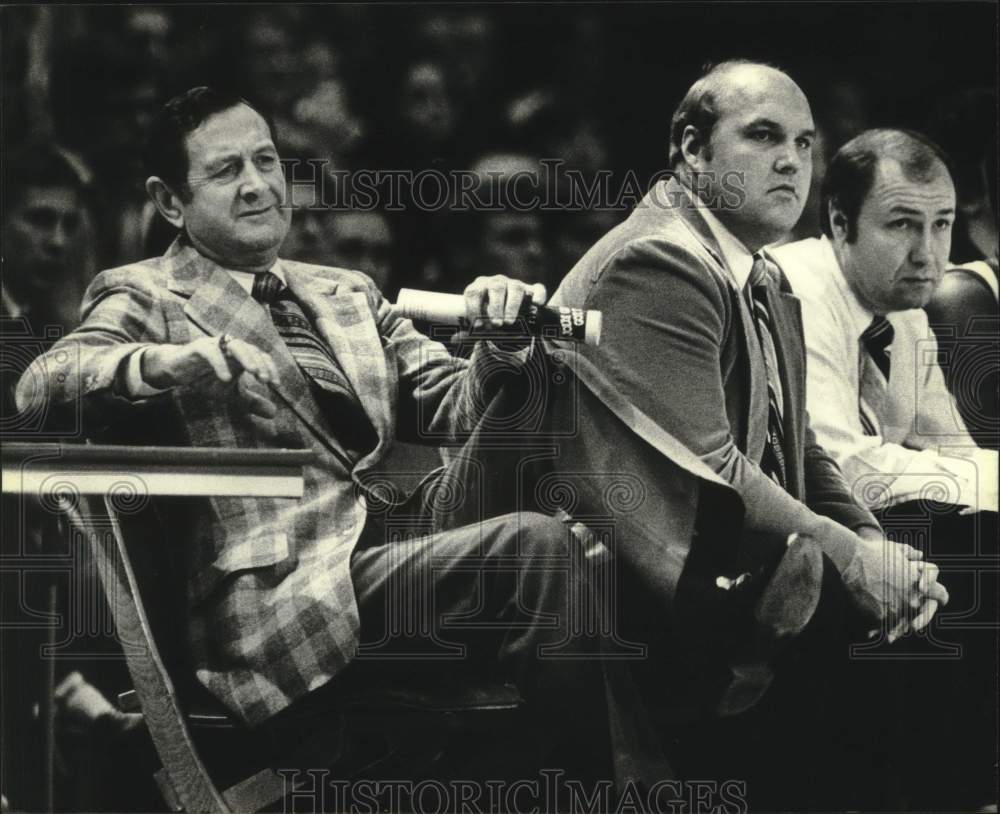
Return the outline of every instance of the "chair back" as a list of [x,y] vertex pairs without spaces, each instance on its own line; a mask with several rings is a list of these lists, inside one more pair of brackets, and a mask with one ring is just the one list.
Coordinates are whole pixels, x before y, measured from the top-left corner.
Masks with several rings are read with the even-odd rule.
[[101,503],[81,496],[75,506],[66,506],[72,522],[91,549],[111,611],[116,632],[124,647],[127,664],[150,734],[168,777],[157,779],[173,811],[230,812],[200,758],[185,718],[182,702],[171,676],[183,674],[167,668],[176,664],[183,649],[179,646],[181,625],[170,624],[171,609],[177,606],[173,590],[178,582],[170,578],[170,560],[162,541],[157,539],[154,509],[149,503],[111,494]]

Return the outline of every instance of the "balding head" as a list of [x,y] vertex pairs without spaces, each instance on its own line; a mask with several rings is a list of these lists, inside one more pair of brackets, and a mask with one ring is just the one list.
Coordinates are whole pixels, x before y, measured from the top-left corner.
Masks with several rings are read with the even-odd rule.
[[780,88],[796,93],[805,101],[805,96],[794,81],[785,73],[774,66],[747,60],[728,60],[707,68],[705,72],[691,87],[673,114],[670,131],[669,162],[671,168],[676,169],[683,159],[681,146],[685,129],[690,125],[696,128],[703,143],[708,144],[715,126],[724,109],[731,109],[734,104],[739,104],[741,97]]
[[719,64],[694,84],[673,118],[671,155],[674,171],[700,201],[752,252],[785,236],[799,219],[808,194],[812,168],[812,144],[816,134],[809,104],[800,88],[786,73],[767,65],[738,60]]

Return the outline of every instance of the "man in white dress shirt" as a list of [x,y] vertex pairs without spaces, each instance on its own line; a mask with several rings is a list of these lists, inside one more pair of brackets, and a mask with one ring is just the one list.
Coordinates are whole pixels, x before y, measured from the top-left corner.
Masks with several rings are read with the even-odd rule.
[[996,799],[985,784],[994,758],[996,707],[991,688],[993,639],[996,628],[996,568],[983,558],[996,556],[997,452],[977,448],[958,412],[939,364],[936,342],[923,310],[947,267],[956,202],[947,156],[924,136],[902,130],[868,130],[843,146],[831,161],[822,194],[823,237],[790,244],[774,251],[801,302],[807,357],[807,407],[818,441],[837,460],[856,499],[876,511],[888,535],[924,548],[927,557],[942,565],[942,581],[951,593],[950,620],[936,624],[927,636],[925,657],[943,656],[947,644],[961,644],[960,660],[906,671],[915,700],[929,700],[946,714],[928,714],[927,741],[950,744],[959,770],[982,800]]
[[997,453],[976,447],[948,391],[939,363],[936,343],[923,310],[946,269],[955,210],[955,189],[942,156],[919,136],[889,129],[865,132],[841,149],[829,171],[824,198],[824,238],[806,240],[774,250],[801,301],[807,349],[807,407],[820,443],[836,458],[857,498],[874,510],[932,495],[940,502],[996,512],[997,508]]

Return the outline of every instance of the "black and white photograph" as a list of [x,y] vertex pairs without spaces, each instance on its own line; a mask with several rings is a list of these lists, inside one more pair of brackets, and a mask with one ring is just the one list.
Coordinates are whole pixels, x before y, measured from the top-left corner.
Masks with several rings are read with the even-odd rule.
[[403,814],[734,814],[780,812],[998,812],[1000,623],[1000,277],[998,273],[998,4],[994,2],[717,2],[53,3],[0,1],[0,528],[0,812],[119,812]]

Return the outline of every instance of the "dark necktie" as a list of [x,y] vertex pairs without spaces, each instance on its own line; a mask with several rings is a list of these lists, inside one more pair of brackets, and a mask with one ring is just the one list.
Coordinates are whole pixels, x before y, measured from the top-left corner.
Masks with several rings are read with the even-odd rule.
[[890,322],[883,316],[875,316],[870,324],[861,335],[861,342],[887,381],[890,373],[890,357],[887,349],[894,339],[894,329]]
[[875,436],[880,434],[880,427],[887,395],[887,389],[891,366],[889,347],[894,337],[894,328],[884,316],[879,315],[874,317],[870,324],[861,335],[860,344],[864,351],[862,355],[859,391],[859,414],[862,426],[867,435]]
[[301,307],[278,277],[270,272],[256,273],[251,294],[257,300],[268,307],[274,326],[308,381],[316,387],[317,399],[326,406],[325,413],[329,416],[335,416],[347,424],[340,440],[352,451],[365,453],[373,449],[378,440],[375,432],[346,376],[327,346],[316,333]]
[[777,356],[772,333],[772,325],[767,303],[768,262],[759,254],[755,254],[748,284],[750,292],[750,302],[760,345],[765,361],[769,407],[768,414],[768,437],[761,463],[761,469],[783,488],[788,484],[783,443],[784,432],[783,421],[783,393]]

